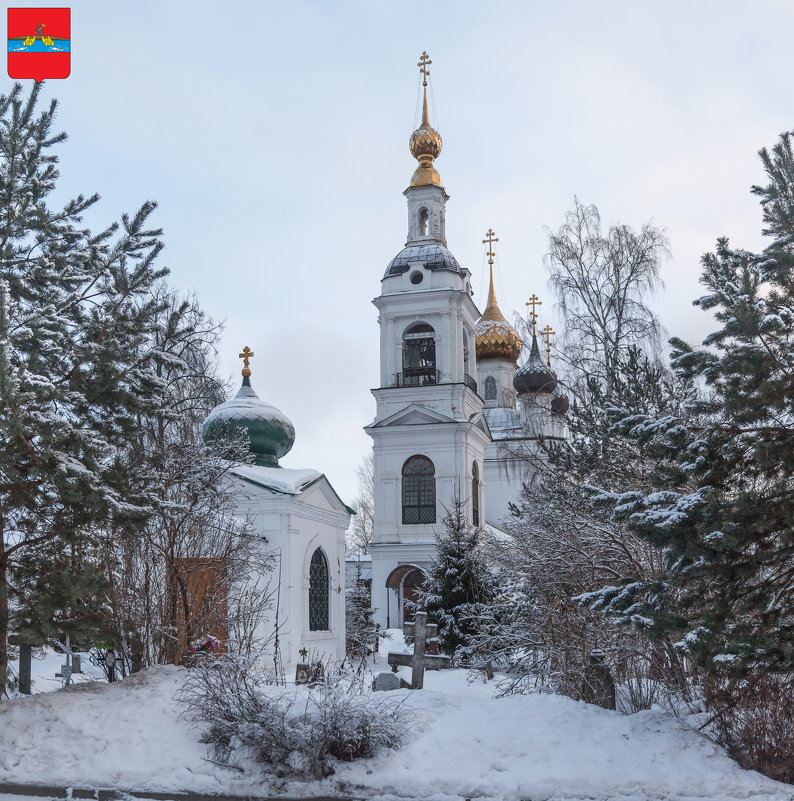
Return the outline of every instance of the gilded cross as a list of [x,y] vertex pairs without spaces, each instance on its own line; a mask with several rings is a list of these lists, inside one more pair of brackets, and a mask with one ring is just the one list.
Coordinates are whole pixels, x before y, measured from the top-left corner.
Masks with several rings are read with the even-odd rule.
[[424,50],[417,65],[420,67],[420,71],[423,75],[423,86],[427,86],[427,77],[430,73],[428,67],[432,62],[429,58],[427,53]]
[[242,353],[238,354],[238,358],[243,359],[244,363],[244,368],[242,372],[243,376],[251,376],[251,371],[249,367],[249,360],[255,355],[253,351],[247,346],[245,346]]
[[547,325],[541,332],[542,336],[544,336],[546,340],[547,359],[547,363],[550,367],[550,337],[556,333],[552,329],[550,325]]
[[489,264],[493,265],[493,261],[494,253],[492,247],[494,242],[498,242],[499,240],[495,235],[492,229],[489,228],[488,232],[486,234],[486,239],[482,240],[483,244],[487,243],[489,246],[487,253],[489,257]]
[[539,300],[537,296],[533,292],[533,294],[525,304],[527,306],[532,306],[531,316],[532,320],[533,330],[533,337],[535,334],[535,327],[537,318],[536,307],[538,305],[542,305],[542,301]]

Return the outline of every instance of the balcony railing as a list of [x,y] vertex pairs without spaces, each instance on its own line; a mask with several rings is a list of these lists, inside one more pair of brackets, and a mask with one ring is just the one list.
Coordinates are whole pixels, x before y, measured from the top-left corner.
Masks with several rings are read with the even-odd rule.
[[477,383],[475,379],[471,376],[467,374],[464,374],[463,383],[471,389],[476,393],[477,391]]
[[395,380],[393,386],[402,387],[414,387],[434,385],[440,383],[440,371],[436,370],[416,370],[414,371],[408,371],[395,374]]

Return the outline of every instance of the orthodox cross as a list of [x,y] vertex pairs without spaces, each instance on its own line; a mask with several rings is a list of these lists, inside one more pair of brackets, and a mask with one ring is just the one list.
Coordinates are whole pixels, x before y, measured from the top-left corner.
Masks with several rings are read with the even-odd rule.
[[427,77],[430,73],[428,67],[432,62],[429,58],[427,53],[424,50],[417,65],[420,67],[420,71],[423,75],[423,86],[427,86]]
[[490,227],[486,235],[486,239],[482,240],[483,244],[487,243],[489,246],[487,253],[489,257],[489,265],[493,265],[493,261],[494,253],[492,247],[494,242],[498,242],[499,240],[495,235]]
[[550,337],[556,333],[552,330],[550,325],[548,325],[541,331],[541,335],[545,337],[546,341],[547,359],[547,363],[550,367]]
[[251,375],[251,371],[249,365],[249,360],[255,355],[253,351],[247,346],[245,346],[242,353],[238,354],[238,358],[243,359],[244,363],[244,368],[242,371],[242,375],[247,377]]
[[532,306],[531,316],[532,320],[533,332],[533,337],[536,332],[536,321],[537,317],[536,312],[536,305],[542,305],[542,301],[539,300],[537,296],[533,292],[533,294],[525,304],[527,306]]
[[414,634],[414,654],[388,653],[388,664],[392,666],[393,672],[397,672],[397,665],[412,667],[411,689],[423,689],[424,669],[435,669],[448,668],[452,665],[449,657],[437,653],[438,646],[437,629],[437,624],[427,624],[427,612],[417,612],[413,623],[404,623],[404,634]]

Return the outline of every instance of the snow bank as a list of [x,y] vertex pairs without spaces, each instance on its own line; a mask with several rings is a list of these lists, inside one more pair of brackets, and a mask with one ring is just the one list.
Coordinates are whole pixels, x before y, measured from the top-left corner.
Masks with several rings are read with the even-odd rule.
[[[739,799],[794,801],[794,789],[741,769],[714,744],[676,720],[655,711],[626,716],[553,695],[516,696],[493,699],[493,684],[468,683],[466,671],[427,672],[424,691],[393,691],[415,712],[414,726],[402,750],[384,752],[369,760],[339,765],[335,775],[320,782],[266,781],[253,767],[244,774],[207,762],[206,747],[199,742],[200,733],[180,719],[172,698],[184,679],[184,668],[158,667],[139,673],[122,682],[85,684],[0,704],[0,781],[261,796],[280,793],[290,796],[347,794],[381,799],[414,798],[426,801],[459,801],[464,798],[500,801],[566,799]],[[385,669],[385,648],[375,669]]]

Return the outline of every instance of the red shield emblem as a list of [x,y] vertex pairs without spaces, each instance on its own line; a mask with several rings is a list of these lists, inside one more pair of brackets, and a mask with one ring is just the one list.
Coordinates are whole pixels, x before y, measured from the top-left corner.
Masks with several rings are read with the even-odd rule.
[[25,79],[32,78],[39,82],[44,79],[66,79],[70,73],[70,8],[8,8],[8,75],[14,79]]

